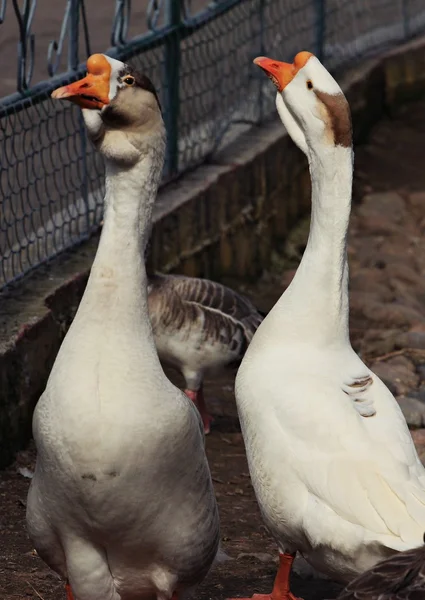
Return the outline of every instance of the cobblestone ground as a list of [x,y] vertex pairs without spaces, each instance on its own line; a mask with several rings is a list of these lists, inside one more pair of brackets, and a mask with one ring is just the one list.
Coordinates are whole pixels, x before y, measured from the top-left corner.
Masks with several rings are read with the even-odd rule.
[[[425,174],[423,161],[425,133],[425,102],[408,105],[376,126],[367,145],[358,149],[356,155],[355,200],[349,238],[351,317],[351,328],[354,347],[396,395],[409,423],[421,457],[425,460]],[[271,590],[276,563],[276,549],[262,524],[251,486],[233,396],[234,371],[207,382],[207,399],[216,418],[213,430],[207,441],[207,448],[221,514],[223,548],[232,559],[219,565],[200,588],[198,596],[202,600],[209,598],[216,600]],[[64,598],[63,586],[33,552],[25,532],[25,505],[29,471],[34,467],[34,450],[30,448],[18,456],[15,464],[0,475],[0,587],[3,600],[22,598],[53,600]],[[244,286],[243,291],[252,297],[260,309],[268,311],[290,281],[305,245],[308,226],[307,219],[292,233],[285,247],[275,256],[274,267],[254,286]],[[340,588],[331,582],[309,578],[303,564],[298,563],[302,576],[293,575],[294,592],[307,600],[334,599]],[[170,373],[178,384],[179,379]]]

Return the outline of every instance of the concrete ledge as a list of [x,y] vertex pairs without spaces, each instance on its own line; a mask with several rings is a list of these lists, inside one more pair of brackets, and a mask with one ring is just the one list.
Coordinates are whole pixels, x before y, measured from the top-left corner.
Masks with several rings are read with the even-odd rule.
[[[244,133],[216,156],[213,164],[203,166],[161,191],[154,212],[154,226],[150,248],[149,267],[166,272],[177,272],[222,280],[228,278],[256,278],[270,262],[272,248],[282,241],[300,217],[310,209],[310,182],[305,157],[292,143],[277,120],[273,121]],[[30,437],[32,411],[43,390],[58,350],[83,294],[98,241],[96,236],[71,254],[67,253],[0,295],[0,467],[9,463]],[[374,123],[387,111],[407,100],[425,93],[425,40],[417,40],[337,76],[351,104],[356,142],[363,141]]]

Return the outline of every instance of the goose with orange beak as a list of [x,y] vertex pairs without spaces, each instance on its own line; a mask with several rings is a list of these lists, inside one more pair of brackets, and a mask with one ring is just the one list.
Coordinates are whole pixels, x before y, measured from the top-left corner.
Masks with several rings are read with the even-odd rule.
[[34,414],[33,429],[38,455],[27,503],[28,532],[40,557],[67,581],[68,600],[131,600],[140,599],[175,600],[202,581],[217,554],[219,535],[218,513],[205,451],[202,421],[192,401],[166,378],[157,355],[149,317],[144,251],[150,233],[152,208],[162,173],[165,150],[165,129],[156,92],[150,80],[130,66],[98,53],[87,60],[87,77],[53,92],[52,96],[59,100],[67,99],[81,106],[89,137],[104,159],[106,173],[104,225],[87,286],[76,315],[64,340]]
[[264,521],[280,548],[280,565],[272,593],[256,596],[262,600],[296,600],[289,586],[290,570],[297,551],[314,567],[333,579],[347,582],[389,555],[420,546],[425,528],[425,470],[419,459],[403,415],[394,397],[383,383],[360,359],[350,345],[348,318],[349,309],[347,247],[347,230],[350,218],[353,165],[351,116],[349,106],[338,84],[316,57],[307,52],[300,52],[292,65],[261,56],[254,61],[270,78],[277,89],[276,104],[279,115],[290,136],[307,156],[312,184],[312,208],[310,232],[306,249],[293,281],[259,327],[245,355],[236,377],[236,398],[252,481]]
[[[185,392],[199,410],[206,435],[210,432],[211,421],[204,398],[202,385],[204,372],[217,369],[240,359],[261,318],[253,306],[234,291],[213,282],[194,278],[157,275],[149,278],[148,286],[149,310],[157,350],[161,360],[178,368],[182,373],[186,382]],[[158,100],[155,90],[149,80],[130,67],[101,54],[89,58],[87,64],[88,74],[84,79],[58,89],[52,94],[52,98],[69,100],[83,108],[86,122],[93,139],[100,139],[103,129],[102,123],[121,123],[128,127],[120,116],[125,104],[127,117],[137,107],[136,94],[144,89]],[[100,113],[103,120],[97,119]]]

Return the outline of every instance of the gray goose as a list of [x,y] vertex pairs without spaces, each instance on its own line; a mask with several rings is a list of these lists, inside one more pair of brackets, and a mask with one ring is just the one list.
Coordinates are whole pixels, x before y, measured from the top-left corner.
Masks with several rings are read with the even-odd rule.
[[337,600],[423,600],[425,596],[425,545],[417,548],[396,554],[377,564],[371,569],[362,574],[354,580],[342,591]]
[[106,186],[104,227],[83,299],[60,349],[47,384],[34,412],[33,429],[38,455],[27,503],[27,527],[38,555],[67,581],[68,600],[167,600],[177,600],[200,583],[210,568],[218,550],[219,532],[218,510],[204,448],[205,442],[201,419],[192,402],[166,378],[156,352],[148,311],[147,280],[144,255],[165,154],[165,128],[155,90],[149,79],[124,63],[98,53],[87,60],[87,77],[55,91],[52,97],[71,100],[81,106],[89,137],[106,162]]
[[205,373],[217,370],[241,360],[256,330],[262,321],[263,316],[248,299],[229,288],[216,282],[205,279],[176,275],[155,274],[149,277],[148,292],[148,303],[155,342],[160,359],[178,369],[182,374],[186,383],[185,393],[196,405],[202,417],[205,433],[209,433],[211,420],[206,407],[203,391],[203,379]]

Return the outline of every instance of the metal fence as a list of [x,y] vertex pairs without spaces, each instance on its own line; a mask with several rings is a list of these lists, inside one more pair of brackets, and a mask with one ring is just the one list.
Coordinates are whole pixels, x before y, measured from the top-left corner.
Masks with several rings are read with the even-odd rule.
[[300,50],[311,50],[332,69],[412,37],[425,29],[425,0],[214,0],[138,0],[111,0],[103,2],[92,0],[0,0],[0,123],[0,289],[50,258],[90,236],[101,220],[103,193],[103,164],[87,141],[80,111],[73,105],[50,100],[50,91],[83,75],[85,58],[94,51],[104,51],[110,44],[109,55],[132,63],[149,75],[159,90],[168,132],[168,147],[164,182],[210,158],[222,142],[234,133],[237,124],[259,123],[274,111],[274,91],[252,65],[252,59],[261,53],[289,60]]

